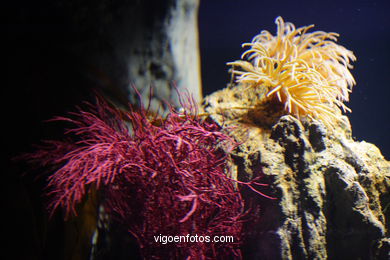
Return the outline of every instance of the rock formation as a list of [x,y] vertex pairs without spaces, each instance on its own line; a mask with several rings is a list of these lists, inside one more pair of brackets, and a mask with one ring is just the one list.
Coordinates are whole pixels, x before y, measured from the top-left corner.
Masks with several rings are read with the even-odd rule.
[[390,164],[384,158],[377,147],[370,143],[355,141],[352,136],[352,131],[347,117],[343,116],[334,129],[327,129],[322,123],[312,120],[299,120],[292,116],[283,114],[276,104],[262,102],[264,94],[244,86],[233,86],[214,93],[204,100],[205,109],[215,121],[224,126],[241,144],[233,156],[234,160],[233,169],[240,179],[249,179],[258,171],[262,171],[271,186],[261,192],[278,198],[274,200],[262,199],[259,224],[253,228],[257,230],[257,237],[247,245],[246,259],[388,259],[390,246],[389,236]]
[[153,87],[152,108],[157,108],[164,105],[164,100],[178,105],[178,98],[174,86],[182,91],[187,90],[199,101],[202,97],[201,89],[197,15],[198,15],[199,0],[178,0],[156,1],[148,0],[114,1],[101,0],[84,2],[56,0],[52,12],[56,12],[64,16],[65,25],[71,32],[63,47],[68,53],[76,57],[81,75],[88,75],[89,79],[116,103],[126,107],[129,101],[133,103],[138,102],[138,97],[133,88],[135,87],[139,90],[145,105],[150,101],[149,90]]

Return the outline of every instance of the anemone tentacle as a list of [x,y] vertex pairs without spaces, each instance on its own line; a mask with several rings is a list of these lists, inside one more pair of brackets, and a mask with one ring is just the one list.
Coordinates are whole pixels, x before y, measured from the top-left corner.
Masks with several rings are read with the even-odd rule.
[[244,43],[242,47],[250,47],[242,54],[241,59],[227,64],[233,66],[232,72],[236,77],[236,82],[246,84],[253,87],[264,87],[269,88],[266,97],[270,99],[275,99],[284,104],[284,110],[298,118],[306,117],[319,119],[327,125],[332,126],[340,113],[334,113],[342,109],[344,113],[352,111],[342,102],[349,101],[349,94],[356,83],[349,70],[353,67],[350,62],[356,60],[353,52],[340,45],[336,44],[338,34],[333,32],[328,33],[322,31],[308,32],[314,25],[305,26],[297,29],[292,23],[286,22],[278,16],[275,21],[277,28],[277,33],[274,37],[269,31],[263,31],[258,35],[254,37],[251,43]]

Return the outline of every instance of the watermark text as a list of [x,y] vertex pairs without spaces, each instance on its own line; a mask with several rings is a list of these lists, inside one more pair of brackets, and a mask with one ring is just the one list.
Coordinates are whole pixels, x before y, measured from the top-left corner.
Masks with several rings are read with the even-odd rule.
[[166,244],[171,243],[224,243],[234,243],[234,237],[232,236],[212,236],[204,235],[206,236],[194,234],[196,235],[192,235],[189,234],[185,235],[174,235],[176,236],[168,235],[161,235],[161,234],[157,236],[153,236],[156,243]]

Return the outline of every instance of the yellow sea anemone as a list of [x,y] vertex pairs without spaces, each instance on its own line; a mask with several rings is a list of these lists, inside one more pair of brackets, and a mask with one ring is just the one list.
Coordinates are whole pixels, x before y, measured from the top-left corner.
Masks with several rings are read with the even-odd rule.
[[296,29],[292,23],[285,23],[281,17],[277,17],[275,21],[277,25],[277,35],[273,36],[269,31],[263,31],[253,39],[251,43],[246,43],[242,46],[251,48],[243,53],[241,59],[247,59],[228,63],[233,66],[232,73],[237,76],[236,81],[255,87],[268,87],[267,98],[276,99],[283,104],[286,111],[298,118],[307,117],[319,119],[327,125],[332,126],[340,113],[336,113],[340,106],[345,111],[351,110],[342,103],[349,100],[349,94],[355,81],[349,70],[352,66],[349,62],[356,60],[354,54],[342,46],[336,44],[338,34],[319,31],[308,33],[307,31],[315,25],[310,25]]

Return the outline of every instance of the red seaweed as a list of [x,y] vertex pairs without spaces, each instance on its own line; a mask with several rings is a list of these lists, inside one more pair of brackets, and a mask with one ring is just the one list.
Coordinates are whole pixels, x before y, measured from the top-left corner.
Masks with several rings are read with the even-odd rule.
[[[65,132],[66,141],[51,141],[29,158],[43,165],[50,165],[58,169],[48,178],[48,195],[52,198],[48,208],[52,214],[57,208],[63,208],[67,217],[77,213],[75,208],[83,199],[92,185],[102,192],[106,211],[137,239],[143,255],[145,259],[172,258],[211,259],[229,257],[241,257],[240,245],[242,241],[244,208],[244,202],[234,180],[227,177],[229,153],[237,144],[230,137],[223,133],[216,123],[198,118],[191,101],[184,112],[178,113],[172,107],[166,119],[157,116],[151,119],[146,108],[123,113],[111,107],[102,99],[98,99],[97,104],[66,117],[60,117],[53,119],[71,123],[74,126]],[[184,242],[163,244],[155,241],[156,236],[186,236],[187,234],[195,236],[232,236],[235,242],[229,243]],[[251,183],[241,183],[252,188]]]

